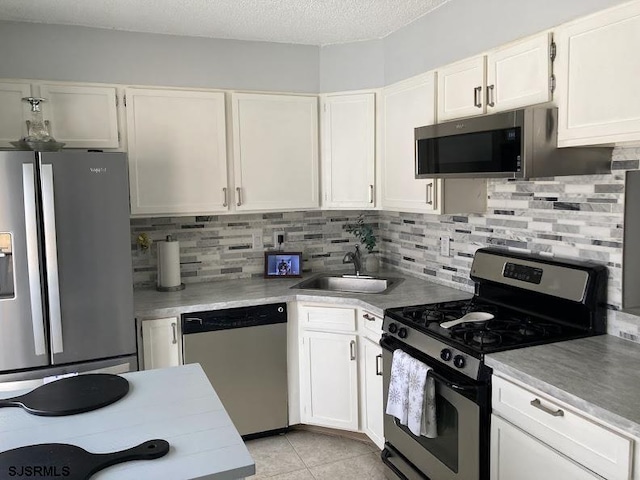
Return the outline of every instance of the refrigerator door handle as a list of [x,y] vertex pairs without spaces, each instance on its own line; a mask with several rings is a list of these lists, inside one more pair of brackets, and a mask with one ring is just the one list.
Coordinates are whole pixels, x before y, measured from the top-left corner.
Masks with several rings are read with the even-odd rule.
[[41,286],[39,267],[38,239],[36,209],[35,176],[34,163],[23,164],[23,191],[26,229],[27,268],[28,272],[30,300],[35,352],[36,355],[46,355],[46,350],[45,330],[44,323]]
[[45,251],[49,305],[49,317],[51,330],[52,350],[54,354],[63,352],[63,338],[60,301],[57,250],[55,215],[54,190],[53,179],[53,166],[49,164],[41,164],[43,220],[44,226]]

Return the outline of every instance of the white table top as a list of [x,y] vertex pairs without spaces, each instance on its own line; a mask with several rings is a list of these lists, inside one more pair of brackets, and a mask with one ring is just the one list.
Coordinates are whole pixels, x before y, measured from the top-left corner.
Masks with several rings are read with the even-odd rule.
[[[169,453],[160,459],[127,462],[110,467],[94,475],[91,480],[198,479],[233,480],[255,474],[255,464],[221,402],[199,364],[191,364],[178,367],[122,374],[130,383],[130,389],[126,396],[113,404],[91,412],[61,417],[44,417],[32,415],[19,408],[0,408],[0,451],[38,443],[67,443],[77,445],[92,453],[102,453],[126,449],[152,439],[166,439],[171,445]],[[0,398],[9,398],[25,391],[0,392]]]

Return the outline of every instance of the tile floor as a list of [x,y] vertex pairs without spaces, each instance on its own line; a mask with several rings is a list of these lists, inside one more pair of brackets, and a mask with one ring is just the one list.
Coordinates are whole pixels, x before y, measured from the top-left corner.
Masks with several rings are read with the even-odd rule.
[[246,480],[268,479],[273,480],[385,480],[382,462],[380,458],[380,450],[374,445],[337,436],[323,434],[302,430],[292,430],[287,434],[247,441],[246,445],[256,464],[256,474]]

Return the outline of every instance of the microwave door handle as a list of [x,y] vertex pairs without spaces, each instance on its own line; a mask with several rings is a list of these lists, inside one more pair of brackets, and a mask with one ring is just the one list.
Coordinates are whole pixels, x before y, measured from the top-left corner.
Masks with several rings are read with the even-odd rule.
[[49,315],[51,328],[52,346],[52,353],[63,353],[63,338],[59,286],[55,213],[53,173],[53,166],[49,164],[42,164],[41,168],[42,186],[42,198],[46,264],[49,299]]
[[33,328],[34,346],[36,355],[42,355],[46,354],[46,344],[45,335],[41,285],[40,280],[36,205],[35,180],[35,171],[33,163],[23,164],[23,187],[24,207],[26,230],[27,266],[29,282],[29,290],[31,306],[31,319]]

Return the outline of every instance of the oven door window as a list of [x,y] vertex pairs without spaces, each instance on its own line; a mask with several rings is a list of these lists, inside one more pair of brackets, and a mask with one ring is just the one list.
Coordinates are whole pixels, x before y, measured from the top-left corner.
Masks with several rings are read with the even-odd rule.
[[405,426],[400,424],[396,418],[393,419],[395,425],[421,445],[451,470],[458,473],[459,451],[459,418],[457,408],[441,394],[441,386],[436,382],[436,398],[437,428],[438,436],[435,438],[429,438],[422,436],[417,437]]

